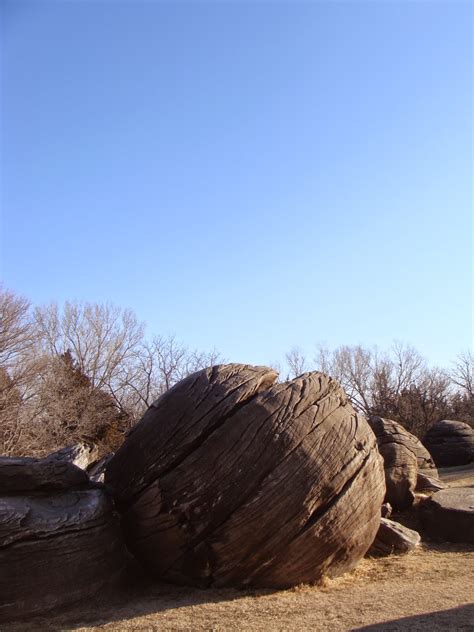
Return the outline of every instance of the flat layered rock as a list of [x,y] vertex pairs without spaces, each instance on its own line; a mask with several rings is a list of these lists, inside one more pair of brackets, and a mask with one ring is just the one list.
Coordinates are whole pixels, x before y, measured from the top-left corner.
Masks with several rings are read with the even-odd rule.
[[419,513],[422,526],[427,535],[433,539],[442,541],[474,543],[474,489],[461,487],[442,490],[437,492],[420,504]]
[[89,478],[84,471],[68,461],[45,458],[41,459],[26,457],[0,457],[0,494],[36,491],[52,491],[73,489],[89,485]]
[[394,509],[401,510],[408,508],[413,504],[415,497],[415,491],[417,483],[418,469],[418,461],[416,445],[417,439],[396,422],[392,420],[374,416],[369,419],[369,423],[376,437],[379,450],[384,460],[384,465],[386,485],[386,495],[385,500],[391,504]]
[[474,429],[464,422],[452,420],[443,420],[432,425],[423,439],[423,443],[430,453],[438,467],[448,467],[464,465],[474,462]]
[[354,566],[371,545],[379,526],[381,506],[385,490],[383,466],[374,437],[365,419],[355,413],[338,383],[321,373],[309,373],[284,384],[275,384],[276,373],[267,368],[233,364],[214,367],[199,372],[180,382],[149,409],[108,465],[104,481],[120,506],[128,547],[157,577],[177,583],[222,586],[227,585],[282,586],[315,581],[324,574],[335,575]]
[[420,535],[417,531],[410,529],[395,521],[386,518],[382,518],[375,540],[369,550],[369,555],[378,556],[385,556],[393,554],[401,554],[411,552],[421,541]]
[[91,597],[118,578],[124,566],[124,548],[117,515],[113,512],[111,503],[104,491],[97,489],[52,493],[32,493],[28,495],[0,497],[0,621],[25,617]]

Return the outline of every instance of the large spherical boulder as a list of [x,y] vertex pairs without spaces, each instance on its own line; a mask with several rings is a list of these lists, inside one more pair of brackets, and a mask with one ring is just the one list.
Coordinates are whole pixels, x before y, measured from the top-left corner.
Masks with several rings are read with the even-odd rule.
[[0,462],[0,622],[37,614],[95,596],[98,592],[119,578],[125,563],[125,550],[118,517],[104,489],[90,487],[86,473],[70,463],[56,460],[25,458],[4,458]]
[[375,438],[364,418],[355,413],[338,383],[321,373],[305,374],[290,382],[274,384],[277,375],[269,368],[232,364],[207,368],[183,380],[153,404],[106,467],[105,481],[123,515],[122,520],[129,548],[155,575],[169,581],[207,586],[246,585],[279,587],[318,580],[323,574],[335,575],[354,566],[372,544],[380,523],[380,510],[385,491],[382,459],[377,450]]
[[417,439],[395,421],[374,416],[369,419],[369,423],[376,437],[379,450],[384,460],[384,465],[386,485],[386,495],[385,500],[391,504],[395,509],[402,510],[411,506],[414,500],[418,474]]
[[433,457],[435,462],[438,467],[448,467],[468,464],[474,461],[474,429],[467,424],[460,421],[448,420],[443,420],[432,425],[423,439],[423,443]]

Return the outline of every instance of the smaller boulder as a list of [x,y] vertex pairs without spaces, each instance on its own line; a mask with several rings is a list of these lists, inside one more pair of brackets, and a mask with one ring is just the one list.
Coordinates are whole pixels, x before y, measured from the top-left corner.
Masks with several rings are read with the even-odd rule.
[[414,493],[416,488],[418,469],[418,463],[414,443],[414,437],[399,424],[395,421],[378,417],[370,417],[369,423],[376,437],[379,451],[384,460],[386,491],[385,501],[390,503],[395,510],[403,510],[408,508],[413,504],[415,497]]
[[395,521],[385,518],[381,518],[380,526],[375,539],[367,554],[374,556],[386,556],[392,554],[401,554],[410,552],[421,542],[420,534],[416,531],[408,528]]
[[419,471],[418,474],[417,481],[416,492],[420,492],[424,493],[429,492],[436,492],[447,487],[441,480],[434,476]]
[[0,496],[0,622],[46,612],[52,609],[90,598],[120,579],[125,563],[125,552],[118,517],[114,512],[111,501],[102,489],[85,489],[85,490],[44,493],[32,492],[28,494]]
[[438,467],[448,467],[464,465],[474,462],[474,429],[464,422],[451,420],[443,420],[432,425],[424,437],[423,442],[425,446],[433,457],[435,462]]
[[474,543],[474,488],[464,488],[460,487],[440,490],[422,502],[419,507],[420,521],[423,529],[430,538],[441,541]]

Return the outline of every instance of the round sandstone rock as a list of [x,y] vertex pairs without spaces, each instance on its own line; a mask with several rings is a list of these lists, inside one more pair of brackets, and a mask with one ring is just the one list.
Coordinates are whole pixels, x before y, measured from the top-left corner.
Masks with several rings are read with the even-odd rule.
[[105,482],[122,513],[127,544],[136,557],[157,576],[173,582],[206,586],[243,585],[278,587],[315,581],[324,574],[335,575],[354,566],[372,544],[380,523],[380,512],[385,490],[383,467],[374,436],[365,420],[355,413],[338,383],[321,373],[307,373],[287,383],[275,383],[277,373],[265,367],[231,364],[204,369],[183,380],[153,404],[106,467]]
[[411,506],[414,502],[418,471],[418,461],[416,447],[417,439],[395,421],[374,416],[369,419],[369,423],[376,437],[379,450],[384,460],[384,465],[386,485],[386,494],[385,501],[390,503],[394,509],[402,510]]
[[423,439],[423,443],[433,457],[435,462],[438,467],[448,467],[468,464],[474,461],[474,429],[464,422],[451,420],[443,420],[432,425]]

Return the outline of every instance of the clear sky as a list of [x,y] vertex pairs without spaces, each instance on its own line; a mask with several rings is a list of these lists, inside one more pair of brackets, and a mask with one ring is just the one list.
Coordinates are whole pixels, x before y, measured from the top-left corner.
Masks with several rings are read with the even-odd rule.
[[216,346],[228,360],[256,363],[278,362],[295,343],[311,354],[317,342],[389,346],[395,338],[413,344],[434,363],[444,364],[473,343],[472,66],[473,5],[470,1],[290,2],[149,2],[15,0],[2,2],[2,208],[1,277],[7,287],[39,303],[69,299],[110,302],[134,309],[150,333],[174,334],[189,345],[205,350]]

